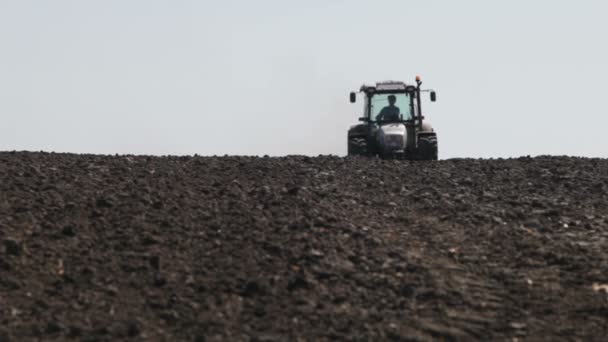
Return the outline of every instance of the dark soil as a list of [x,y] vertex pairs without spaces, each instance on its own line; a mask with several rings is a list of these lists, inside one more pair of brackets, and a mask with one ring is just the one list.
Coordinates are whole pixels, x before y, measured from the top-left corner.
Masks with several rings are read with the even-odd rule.
[[435,162],[412,162],[324,157],[308,158],[102,156],[40,153],[0,153],[0,341],[53,340],[113,341],[122,339],[207,341],[348,340],[605,340],[608,330],[608,160],[550,157],[497,160],[451,160]]

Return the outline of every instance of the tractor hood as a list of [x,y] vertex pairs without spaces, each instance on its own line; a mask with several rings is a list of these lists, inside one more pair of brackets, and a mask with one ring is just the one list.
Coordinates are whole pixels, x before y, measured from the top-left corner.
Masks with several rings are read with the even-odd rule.
[[377,137],[379,146],[385,153],[401,151],[405,150],[407,139],[407,131],[405,125],[400,123],[388,123],[380,126],[378,130]]
[[398,123],[387,123],[389,124],[384,124],[380,126],[380,132],[382,132],[382,134],[391,135],[389,134],[405,135],[406,133],[406,128],[404,124]]

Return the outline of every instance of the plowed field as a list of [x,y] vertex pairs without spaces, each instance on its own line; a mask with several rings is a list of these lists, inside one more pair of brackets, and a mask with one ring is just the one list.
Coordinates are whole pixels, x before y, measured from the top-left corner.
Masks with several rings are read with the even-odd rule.
[[606,340],[608,331],[608,160],[555,157],[484,160],[464,159],[429,162],[387,161],[330,157],[171,157],[115,156],[0,152],[0,341],[55,340],[113,341],[122,339],[213,341],[354,340]]

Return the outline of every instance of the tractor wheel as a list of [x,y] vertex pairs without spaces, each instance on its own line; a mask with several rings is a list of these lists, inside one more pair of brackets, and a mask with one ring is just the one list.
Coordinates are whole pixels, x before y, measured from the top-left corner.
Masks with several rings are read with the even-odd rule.
[[348,156],[364,156],[368,155],[368,146],[367,141],[365,138],[361,137],[352,137],[354,138],[349,138],[348,143]]
[[429,136],[425,137],[421,137],[418,141],[418,160],[438,160],[438,145],[436,136]]

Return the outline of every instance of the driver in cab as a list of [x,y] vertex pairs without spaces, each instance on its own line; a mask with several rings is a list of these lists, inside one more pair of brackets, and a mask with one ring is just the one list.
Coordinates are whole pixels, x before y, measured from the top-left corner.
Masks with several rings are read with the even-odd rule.
[[395,106],[396,100],[396,95],[389,95],[388,98],[389,105],[383,108],[380,112],[376,117],[376,122],[391,122],[400,121],[400,111],[399,107]]
[[392,122],[401,120],[400,115],[401,111],[399,107],[395,106],[395,102],[397,102],[397,98],[393,95],[388,95],[388,106],[384,107],[376,117],[376,121],[379,122],[385,121]]

